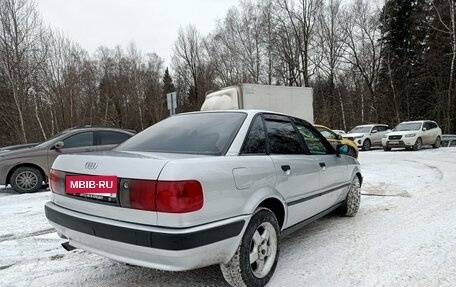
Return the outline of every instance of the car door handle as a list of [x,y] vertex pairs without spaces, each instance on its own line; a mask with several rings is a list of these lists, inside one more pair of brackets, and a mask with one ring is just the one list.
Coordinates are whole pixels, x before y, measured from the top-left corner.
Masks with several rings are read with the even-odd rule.
[[281,168],[284,172],[286,172],[290,170],[291,170],[291,169],[290,165],[282,165]]
[[326,164],[324,162],[320,162],[319,165],[324,171],[326,168]]

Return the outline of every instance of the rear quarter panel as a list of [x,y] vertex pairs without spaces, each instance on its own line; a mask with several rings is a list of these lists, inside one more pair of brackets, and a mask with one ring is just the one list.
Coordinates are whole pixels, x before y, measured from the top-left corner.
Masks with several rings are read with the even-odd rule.
[[223,156],[195,159],[177,160],[168,162],[159,176],[159,180],[187,180],[196,179],[202,184],[204,195],[204,203],[201,210],[184,214],[158,213],[158,225],[170,227],[188,227],[242,215],[251,214],[261,201],[266,198],[273,197],[277,198],[284,203],[283,199],[275,188],[277,179],[274,166],[269,156]]

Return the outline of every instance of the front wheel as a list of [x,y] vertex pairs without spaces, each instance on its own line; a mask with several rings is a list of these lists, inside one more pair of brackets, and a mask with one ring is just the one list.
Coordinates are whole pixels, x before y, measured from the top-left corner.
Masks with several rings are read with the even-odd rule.
[[391,148],[390,147],[384,146],[383,149],[385,151],[391,151]]
[[364,151],[366,151],[370,150],[371,146],[371,143],[369,139],[367,139],[363,142],[362,149]]
[[421,138],[417,138],[416,142],[415,143],[412,147],[413,150],[416,151],[420,150],[422,147],[422,142]]
[[226,281],[232,286],[252,286],[256,287],[265,286],[271,278],[275,270],[279,255],[279,225],[275,215],[272,211],[266,208],[259,208],[254,213],[246,229],[239,246],[235,254],[227,264],[220,264],[221,270]]
[[345,200],[342,205],[339,209],[340,213],[342,216],[353,217],[356,215],[359,209],[361,197],[361,187],[359,178],[355,175],[349,187],[349,191],[348,192]]
[[38,191],[42,186],[43,180],[43,176],[39,170],[35,168],[31,167],[19,167],[12,173],[10,182],[12,187],[16,192],[21,193],[30,193]]
[[357,153],[355,149],[350,147],[349,150],[348,155],[352,156],[353,158],[357,158]]

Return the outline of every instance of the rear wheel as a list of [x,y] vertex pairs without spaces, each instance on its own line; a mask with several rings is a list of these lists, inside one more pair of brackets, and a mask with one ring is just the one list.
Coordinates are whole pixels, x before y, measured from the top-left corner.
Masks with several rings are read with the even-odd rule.
[[226,281],[232,286],[265,286],[271,278],[275,270],[277,264],[279,253],[279,225],[275,215],[272,211],[266,208],[259,208],[254,213],[246,229],[239,246],[233,258],[226,264],[220,264],[221,270]]
[[12,173],[10,182],[12,187],[16,192],[21,193],[30,193],[38,191],[42,186],[43,181],[43,177],[41,173],[38,169],[31,167],[19,167]]
[[371,143],[369,139],[366,139],[363,144],[362,146],[362,150],[365,151],[366,151],[370,150],[371,146]]
[[417,151],[421,149],[422,147],[422,142],[421,138],[417,138],[416,142],[415,143],[412,148],[415,151]]
[[432,145],[433,147],[434,148],[439,148],[441,145],[441,140],[440,136],[438,136],[435,141],[436,142]]

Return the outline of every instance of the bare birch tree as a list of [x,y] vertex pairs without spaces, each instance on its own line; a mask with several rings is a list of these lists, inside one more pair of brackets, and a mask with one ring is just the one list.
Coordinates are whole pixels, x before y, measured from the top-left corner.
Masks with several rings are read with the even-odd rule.
[[344,12],[340,22],[343,34],[344,48],[343,58],[345,62],[354,67],[358,72],[364,82],[363,89],[360,96],[361,108],[361,121],[365,122],[366,106],[365,108],[366,98],[365,87],[369,93],[370,104],[369,110],[376,111],[376,104],[375,85],[379,74],[381,42],[377,42],[380,36],[379,21],[379,17],[375,10],[371,1],[365,0],[356,0],[350,4]]
[[0,3],[0,66],[6,76],[18,116],[18,123],[16,130],[21,142],[28,142],[25,115],[28,105],[35,103],[31,98],[34,77],[42,67],[45,58],[46,52],[43,45],[43,34],[46,32],[42,24],[34,3],[26,0],[2,0]]

